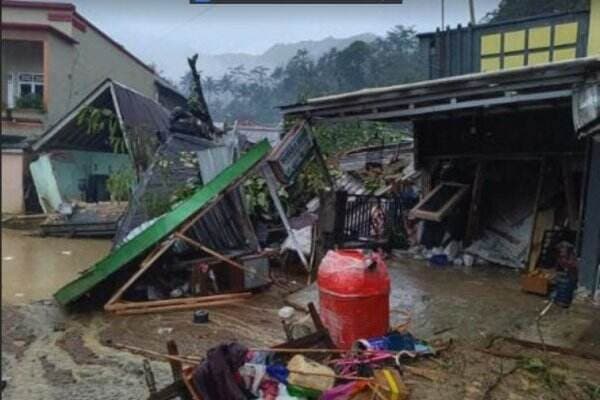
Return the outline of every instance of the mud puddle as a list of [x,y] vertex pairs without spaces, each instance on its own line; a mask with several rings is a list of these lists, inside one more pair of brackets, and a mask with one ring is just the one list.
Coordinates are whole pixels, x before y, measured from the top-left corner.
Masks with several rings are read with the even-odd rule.
[[49,299],[55,291],[73,279],[77,277],[79,272],[87,268],[107,254],[110,248],[110,240],[54,238],[29,236],[26,232],[7,229],[2,229],[2,259],[1,263],[2,275],[2,304],[22,304],[44,299]]

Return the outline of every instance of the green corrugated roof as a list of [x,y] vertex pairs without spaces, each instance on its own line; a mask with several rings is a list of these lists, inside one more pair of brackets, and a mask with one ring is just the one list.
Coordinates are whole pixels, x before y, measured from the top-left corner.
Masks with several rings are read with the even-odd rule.
[[213,201],[222,192],[247,173],[268,154],[271,148],[267,141],[263,140],[244,155],[235,163],[225,169],[214,179],[197,190],[191,197],[184,201],[171,211],[158,219],[150,226],[138,235],[118,248],[103,259],[84,272],[83,275],[58,290],[54,295],[59,304],[65,306],[78,299],[121,268],[143,255],[155,245],[168,236],[187,220]]

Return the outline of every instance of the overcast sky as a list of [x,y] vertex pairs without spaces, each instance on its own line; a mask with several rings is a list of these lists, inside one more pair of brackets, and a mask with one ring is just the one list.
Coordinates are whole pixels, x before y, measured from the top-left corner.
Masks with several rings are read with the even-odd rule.
[[[81,14],[147,63],[155,63],[166,76],[177,81],[186,69],[186,57],[196,52],[210,54],[237,52],[260,54],[275,43],[289,43],[304,40],[316,40],[331,36],[339,38],[369,32],[382,35],[396,25],[414,26],[419,32],[430,31],[441,25],[441,0],[406,0],[400,5],[190,5],[188,0],[70,0]],[[468,23],[468,0],[446,0],[446,24]],[[477,20],[495,7],[500,0],[474,0]]]

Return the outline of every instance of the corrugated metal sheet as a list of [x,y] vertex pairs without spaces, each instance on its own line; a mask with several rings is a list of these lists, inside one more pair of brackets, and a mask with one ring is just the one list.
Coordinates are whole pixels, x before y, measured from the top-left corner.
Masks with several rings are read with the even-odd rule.
[[[70,149],[103,151],[110,152],[114,150],[109,142],[109,133],[105,132],[97,134],[88,134],[85,128],[78,125],[77,118],[81,111],[90,106],[101,109],[108,109],[116,113],[122,125],[122,129],[126,135],[144,135],[142,142],[152,138],[156,150],[157,142],[155,138],[157,132],[169,132],[169,111],[157,102],[117,82],[107,79],[94,89],[75,107],[53,126],[47,130],[33,146],[34,151],[69,148]],[[132,142],[130,136],[127,141]]]
[[[186,184],[200,185],[204,182],[209,182],[233,161],[227,148],[203,139],[174,133],[159,148],[153,158],[153,162],[144,173],[135,189],[126,212],[120,222],[113,243],[118,245],[125,241],[132,230],[157,215],[152,215],[154,206],[158,202],[168,201]],[[228,195],[196,224],[191,231],[197,240],[214,249],[223,250],[248,248],[242,226],[245,221],[240,217],[241,201],[239,193],[235,191]]]
[[121,116],[126,129],[130,129],[135,127],[144,128],[153,133],[159,132],[167,132],[169,129],[169,111],[157,102],[117,82],[113,82],[113,85],[119,112]]

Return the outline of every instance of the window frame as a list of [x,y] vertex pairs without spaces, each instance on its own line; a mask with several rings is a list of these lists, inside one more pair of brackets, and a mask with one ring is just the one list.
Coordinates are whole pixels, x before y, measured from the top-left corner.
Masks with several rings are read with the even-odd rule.
[[[17,72],[16,75],[16,91],[17,98],[23,97],[24,95],[22,92],[22,85],[28,85],[31,91],[27,94],[36,94],[36,86],[42,86],[42,93],[38,95],[43,99],[44,97],[45,84],[44,73],[21,72]],[[21,75],[31,75],[31,80],[29,81],[21,79]],[[36,80],[37,77],[41,77],[41,82]]]

